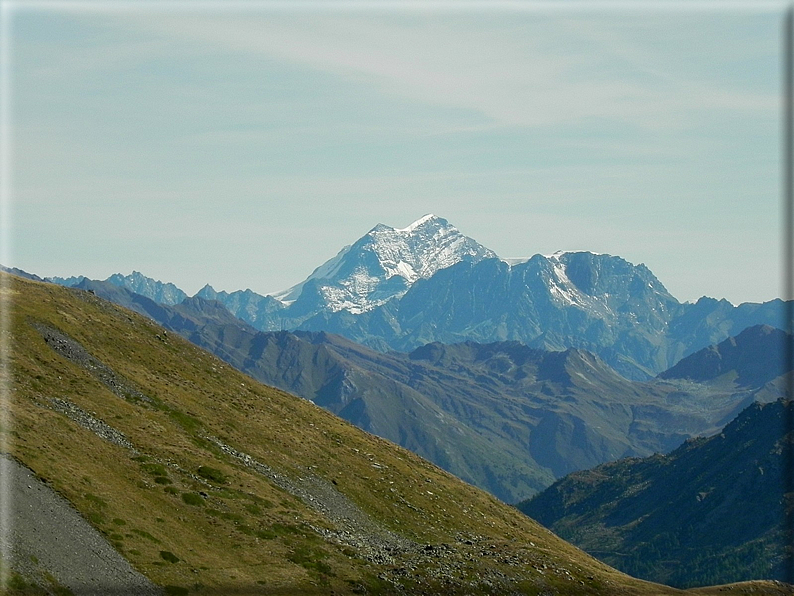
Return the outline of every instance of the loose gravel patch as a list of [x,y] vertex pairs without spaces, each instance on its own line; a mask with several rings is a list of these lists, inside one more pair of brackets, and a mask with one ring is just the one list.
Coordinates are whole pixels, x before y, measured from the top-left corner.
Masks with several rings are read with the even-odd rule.
[[44,587],[52,583],[45,578],[49,575],[61,586],[67,588],[77,596],[155,596],[163,593],[159,588],[130,565],[99,532],[94,529],[65,499],[36,477],[30,470],[8,455],[0,453],[0,471],[7,508],[2,517],[3,526],[0,530],[0,550],[11,569]]
[[267,477],[275,484],[300,499],[323,515],[337,527],[336,531],[318,528],[314,529],[328,540],[343,543],[356,548],[363,557],[378,564],[393,564],[395,554],[413,550],[417,547],[415,543],[383,527],[330,483],[310,473],[294,479],[276,471],[245,453],[238,451],[213,437],[206,437],[215,443],[222,450],[250,468]]
[[136,388],[127,380],[89,353],[85,349],[79,342],[66,334],[55,328],[33,320],[30,324],[39,332],[49,347],[58,354],[88,371],[112,392],[123,399],[152,403],[151,399]]
[[52,405],[53,409],[63,414],[83,427],[89,430],[101,438],[114,444],[129,449],[136,455],[137,451],[132,444],[122,433],[101,420],[96,418],[69,401],[58,398],[48,398]]

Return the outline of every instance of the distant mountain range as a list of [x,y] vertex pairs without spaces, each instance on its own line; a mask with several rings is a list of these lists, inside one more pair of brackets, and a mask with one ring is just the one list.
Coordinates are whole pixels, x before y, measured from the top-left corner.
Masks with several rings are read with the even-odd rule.
[[[595,355],[576,348],[556,352],[531,348],[517,342],[428,344],[409,353],[381,353],[332,334],[321,332],[261,332],[230,314],[222,304],[193,296],[174,306],[163,305],[110,282],[83,281],[77,286],[144,314],[261,381],[310,400],[370,432],[408,448],[467,481],[493,493],[505,502],[516,502],[543,489],[567,473],[628,456],[641,456],[672,450],[687,438],[717,431],[752,401],[773,401],[786,390],[770,376],[750,385],[695,382],[673,372],[664,378],[645,382],[631,381],[619,375]],[[734,342],[750,359],[777,362],[776,378],[784,373],[781,337],[770,328],[756,327],[741,334]],[[698,352],[681,361],[681,368],[703,356]]]
[[[125,288],[137,294],[144,296],[161,304],[170,305],[178,304],[187,298],[187,294],[171,283],[164,283],[147,277],[134,270],[131,274],[125,276],[119,273],[111,275],[105,281],[119,287]],[[81,275],[67,278],[55,277],[46,279],[51,282],[69,287],[77,286],[87,278]]]
[[[689,441],[668,455],[626,459],[571,474],[531,500],[518,505],[519,509],[586,551],[633,576],[679,587],[686,587],[760,578],[790,581],[793,570],[790,537],[787,533],[794,511],[789,472],[792,443],[792,400],[763,404],[753,403],[717,435]],[[707,350],[689,364],[700,362],[715,350]]]
[[[545,507],[533,513],[574,542],[623,569],[657,581],[685,585],[780,575],[779,528],[759,519],[744,525],[726,518],[730,503],[747,500],[769,480],[747,482],[752,467],[773,472],[788,439],[760,429],[754,438],[722,428],[747,408],[738,420],[760,420],[790,396],[792,364],[784,359],[793,338],[785,333],[787,306],[782,300],[737,305],[705,296],[693,304],[677,301],[647,267],[610,255],[576,251],[505,261],[437,216],[428,215],[402,230],[380,224],[316,270],[302,283],[269,297],[250,291],[218,292],[208,285],[191,298],[173,284],[157,281],[135,272],[96,282],[81,276],[48,280],[89,292],[144,314],[258,380],[311,401],[363,429],[401,445],[509,503],[545,491],[521,509]],[[675,487],[698,488],[696,501],[719,505],[709,510],[675,499]],[[678,527],[670,520],[677,515],[691,525]],[[37,275],[6,269],[36,282]],[[168,343],[165,330],[155,338]],[[749,421],[740,428],[759,428]]]
[[[628,379],[646,380],[676,364],[681,358],[737,334],[749,326],[764,324],[784,329],[785,305],[781,300],[733,305],[725,300],[702,297],[697,303],[679,303],[645,265],[634,265],[617,256],[584,252],[560,252],[550,256],[536,255],[524,261],[503,260],[438,216],[428,215],[401,230],[380,224],[316,270],[302,283],[269,297],[251,291],[217,292],[209,284],[197,293],[198,297],[220,301],[230,312],[256,329],[266,331],[295,330],[332,332],[380,351],[410,351],[427,343],[519,341],[531,347],[549,350],[580,348],[593,352]],[[117,274],[105,280],[170,306],[183,300],[186,295],[172,284],[158,282],[135,272],[127,277]],[[57,284],[76,285],[81,278],[52,278]]]

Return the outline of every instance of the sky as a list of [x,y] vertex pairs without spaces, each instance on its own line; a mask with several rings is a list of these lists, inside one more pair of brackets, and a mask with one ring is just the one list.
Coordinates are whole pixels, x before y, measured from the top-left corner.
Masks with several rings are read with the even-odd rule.
[[400,229],[432,212],[506,259],[578,249],[618,255],[635,264],[644,263],[679,301],[693,301],[705,295],[737,303],[765,301],[782,296],[782,37],[785,3],[667,2],[332,2],[166,2],[2,2],[2,262],[42,276],[84,275],[96,279],[136,270],[193,294],[208,282],[217,290],[251,289],[264,295],[291,287],[380,222]]

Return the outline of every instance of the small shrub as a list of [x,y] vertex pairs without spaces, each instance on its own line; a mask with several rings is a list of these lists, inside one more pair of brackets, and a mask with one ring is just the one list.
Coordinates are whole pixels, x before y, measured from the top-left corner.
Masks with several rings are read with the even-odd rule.
[[44,577],[50,585],[51,593],[55,596],[75,596],[73,592],[67,587],[62,585],[57,581],[55,577],[48,572],[44,572]]
[[28,582],[24,577],[17,573],[12,571],[7,583],[8,589],[17,590],[26,594],[39,594],[43,595],[47,593],[41,588],[35,584]]
[[245,509],[250,513],[254,515],[259,515],[262,513],[262,509],[257,505],[252,503],[253,504],[247,504],[245,505]]
[[322,560],[327,554],[319,550],[309,548],[302,546],[298,546],[287,558],[288,560],[305,568],[305,569],[329,576],[333,576],[334,574],[331,567]]
[[175,410],[169,410],[168,415],[180,426],[189,433],[193,433],[201,427],[201,423],[195,418],[182,412]]
[[132,529],[132,532],[149,540],[155,543],[160,543],[161,541],[156,538],[149,533],[145,531],[137,529]]
[[141,466],[144,471],[156,477],[162,477],[167,476],[167,471],[164,465],[155,463],[148,463]]
[[186,596],[189,594],[189,590],[185,587],[172,585],[166,585],[164,588],[164,594],[167,596]]
[[171,563],[176,563],[180,561],[180,559],[170,551],[160,551],[160,557],[164,560]]
[[97,512],[89,512],[87,515],[88,519],[95,525],[99,525],[104,524],[105,520],[104,516]]
[[103,508],[107,506],[107,502],[101,498],[90,493],[85,493],[85,499],[94,505],[100,508]]
[[164,489],[165,492],[171,494],[179,494],[180,491],[176,488],[172,486],[166,486]]
[[198,469],[198,475],[212,482],[215,482],[221,484],[228,484],[228,479],[225,474],[221,471],[215,468],[208,466],[200,466]]
[[201,506],[204,504],[203,500],[201,496],[195,493],[182,493],[181,497],[184,502],[189,505],[196,506]]
[[168,484],[172,484],[172,480],[170,478],[163,476],[158,476],[153,480],[158,484],[164,484],[162,485]]
[[288,525],[276,523],[271,526],[271,530],[278,535],[295,534],[299,534],[300,532],[299,528],[293,525]]

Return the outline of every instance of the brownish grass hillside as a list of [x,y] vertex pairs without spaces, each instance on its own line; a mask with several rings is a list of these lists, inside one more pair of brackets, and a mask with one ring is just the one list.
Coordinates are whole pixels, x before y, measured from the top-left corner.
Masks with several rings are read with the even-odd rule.
[[[10,424],[1,429],[4,448],[64,497],[139,571],[170,594],[675,594],[677,590],[635,580],[594,560],[515,510],[395,445],[365,433],[304,400],[260,384],[184,340],[167,333],[150,321],[87,293],[3,275],[2,294],[8,315]],[[36,592],[21,577],[13,574],[7,593]],[[770,584],[765,587],[790,593],[786,588]]]

